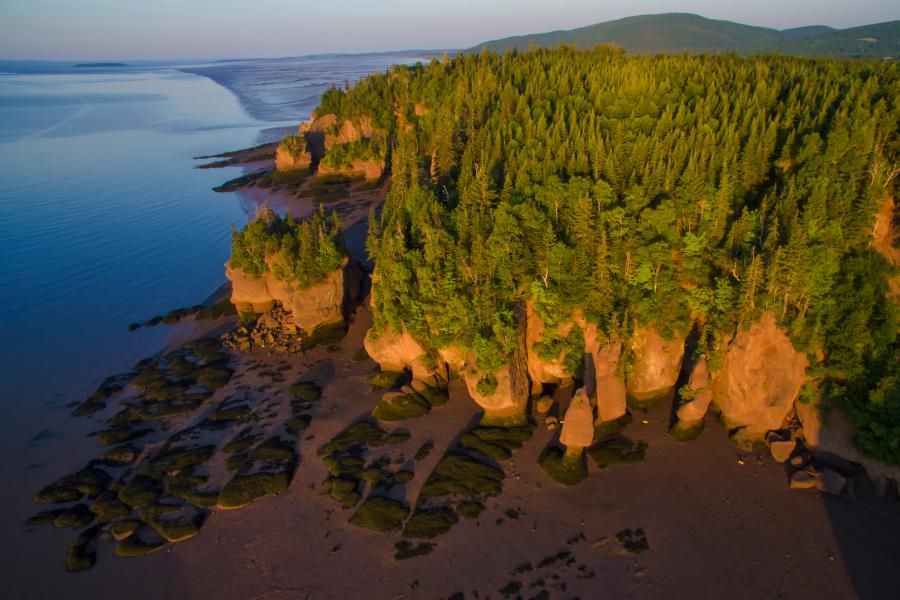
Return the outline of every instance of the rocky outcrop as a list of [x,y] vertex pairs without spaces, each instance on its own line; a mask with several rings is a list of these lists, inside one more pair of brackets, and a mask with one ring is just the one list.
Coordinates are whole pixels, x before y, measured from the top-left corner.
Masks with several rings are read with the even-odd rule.
[[584,388],[580,388],[573,397],[565,414],[560,435],[560,441],[566,448],[568,454],[576,453],[580,454],[583,449],[590,446],[593,442],[594,428],[594,419],[589,398]]
[[875,481],[892,480],[900,482],[900,467],[890,465],[864,455],[857,449],[854,440],[857,433],[838,408],[833,408],[823,415],[818,401],[806,403],[796,402],[796,413],[801,425],[801,434],[804,444],[817,460],[825,464],[834,463],[840,464],[844,461],[861,465],[871,480]]
[[646,405],[664,397],[673,390],[681,369],[684,352],[685,337],[677,331],[670,340],[663,339],[654,327],[637,327],[628,342],[628,349],[634,358],[633,363],[626,376],[626,386],[629,399],[633,404]]
[[713,400],[728,429],[740,429],[738,436],[744,440],[763,439],[768,431],[780,428],[790,411],[802,385],[806,378],[807,357],[796,351],[785,334],[777,325],[773,315],[766,314],[750,327],[739,332],[730,344],[724,359],[723,366],[713,385]]
[[713,393],[711,388],[709,372],[705,358],[700,358],[691,371],[687,387],[690,391],[690,399],[682,404],[677,411],[679,425],[683,427],[691,427],[703,420],[713,399]]
[[290,313],[292,322],[303,331],[310,333],[320,326],[342,322],[346,311],[358,298],[362,277],[361,270],[355,261],[345,258],[340,268],[328,274],[323,281],[306,288],[300,288],[290,281],[276,278],[271,271],[259,277],[254,277],[238,269],[231,268],[230,263],[226,263],[226,274],[232,285],[232,302],[240,312],[266,313],[277,303]]
[[480,392],[478,385],[485,373],[477,371],[471,371],[463,376],[470,396],[484,411],[483,423],[490,424],[517,424],[524,421],[529,397],[529,392],[527,376],[524,365],[506,365],[492,375],[496,381],[496,388],[489,394]]
[[[886,195],[876,215],[872,243],[874,249],[885,257],[892,266],[900,265],[900,249],[897,245],[898,230],[895,224],[900,218],[894,198],[890,195]],[[890,293],[895,297],[900,296],[900,275],[895,275],[889,279]]]
[[622,351],[622,343],[617,339],[609,339],[599,334],[595,325],[585,324],[584,328],[585,344],[585,378],[588,394],[592,391],[597,400],[597,424],[616,420],[627,413],[627,396],[625,383],[619,371],[619,362]]
[[302,137],[291,136],[282,141],[276,148],[275,161],[275,168],[279,171],[306,170],[310,168],[312,161],[312,157],[311,153],[307,151],[305,142]]
[[380,179],[385,169],[385,161],[371,160],[353,160],[350,165],[346,165],[339,167],[331,167],[323,163],[319,163],[318,172],[321,175],[343,175],[351,177],[362,177],[369,181],[376,181]]
[[367,334],[364,342],[364,346],[369,356],[381,366],[381,370],[399,372],[409,369],[414,379],[433,383],[437,379],[442,381],[447,379],[446,365],[438,359],[436,366],[428,359],[426,349],[416,341],[414,337],[407,332],[398,333],[388,330],[375,335],[371,329]]

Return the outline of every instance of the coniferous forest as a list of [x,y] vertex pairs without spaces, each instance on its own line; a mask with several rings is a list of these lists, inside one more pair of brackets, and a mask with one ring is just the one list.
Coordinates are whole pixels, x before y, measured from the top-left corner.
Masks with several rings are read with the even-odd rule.
[[[604,47],[583,51],[566,49],[470,54],[375,74],[349,89],[333,88],[323,95],[319,113],[335,113],[339,122],[367,117],[390,139],[391,187],[380,216],[371,215],[367,250],[375,262],[374,330],[408,331],[433,350],[453,344],[476,353],[479,372],[492,373],[511,357],[516,342],[517,307],[532,298],[542,319],[551,325],[579,313],[604,333],[626,338],[636,325],[652,325],[665,335],[694,329],[699,335],[696,353],[706,358],[714,372],[727,340],[766,311],[774,314],[797,348],[809,355],[811,382],[800,392],[807,400],[817,395],[840,407],[857,428],[859,449],[879,459],[900,464],[900,343],[897,339],[897,307],[889,286],[894,268],[872,245],[873,224],[879,207],[896,196],[900,84],[897,62],[855,62],[770,56],[745,58],[734,55],[627,57],[620,50]],[[582,344],[577,327],[565,338],[546,335],[538,349],[544,357],[560,357]],[[489,394],[494,383],[487,375],[478,387]],[[565,361],[574,372],[578,359]]]

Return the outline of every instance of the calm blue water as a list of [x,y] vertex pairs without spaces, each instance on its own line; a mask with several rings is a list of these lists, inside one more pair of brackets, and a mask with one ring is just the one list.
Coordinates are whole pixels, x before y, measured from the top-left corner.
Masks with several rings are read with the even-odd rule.
[[[395,62],[410,62],[409,56],[317,57],[192,65],[190,74],[159,63],[143,63],[115,69],[80,69],[63,63],[0,63],[0,372],[0,407],[56,406],[84,398],[106,375],[126,370],[139,359],[161,349],[170,334],[167,326],[128,332],[127,325],[179,307],[200,303],[224,281],[223,263],[228,258],[231,226],[243,224],[251,210],[237,195],[212,193],[211,187],[240,174],[240,169],[196,170],[193,158],[268,141],[275,126],[294,126],[316,106],[318,96],[330,82],[352,81]],[[32,433],[41,429],[36,417],[22,420]]]

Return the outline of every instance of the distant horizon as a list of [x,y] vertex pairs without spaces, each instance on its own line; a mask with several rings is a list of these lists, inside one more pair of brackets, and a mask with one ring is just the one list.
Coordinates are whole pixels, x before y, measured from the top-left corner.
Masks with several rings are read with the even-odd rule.
[[820,25],[841,29],[900,20],[900,7],[885,0],[861,0],[855,3],[800,1],[788,4],[777,0],[760,0],[753,7],[723,6],[710,0],[639,0],[632,2],[593,2],[589,0],[562,0],[550,8],[538,0],[500,0],[487,6],[472,0],[460,0],[451,6],[421,8],[411,0],[387,0],[376,9],[362,0],[345,0],[311,10],[286,0],[260,0],[251,11],[240,3],[227,0],[194,0],[188,8],[173,0],[163,0],[151,6],[134,5],[123,0],[85,0],[76,7],[63,0],[32,0],[26,4],[0,0],[0,60],[81,62],[130,61],[197,61],[284,58],[333,54],[367,54],[466,49],[494,39],[560,30],[568,30],[635,16],[678,13],[696,14],[705,18],[779,30]]

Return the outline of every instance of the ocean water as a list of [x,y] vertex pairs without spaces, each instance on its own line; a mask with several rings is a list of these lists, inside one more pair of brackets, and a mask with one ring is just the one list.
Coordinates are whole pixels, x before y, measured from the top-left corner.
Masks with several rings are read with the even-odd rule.
[[[211,192],[211,187],[240,174],[240,169],[197,170],[193,158],[266,142],[308,116],[326,85],[354,80],[396,62],[412,62],[415,58],[396,54],[221,62],[198,65],[142,63],[122,68],[79,68],[63,63],[0,63],[0,357],[0,408],[14,411],[37,406],[58,406],[84,398],[105,376],[126,370],[141,358],[161,349],[171,333],[166,325],[129,332],[127,326],[179,307],[200,303],[224,281],[223,263],[228,258],[231,228],[245,223],[254,206],[236,194]],[[28,436],[42,430],[38,416],[23,419],[17,435]]]

